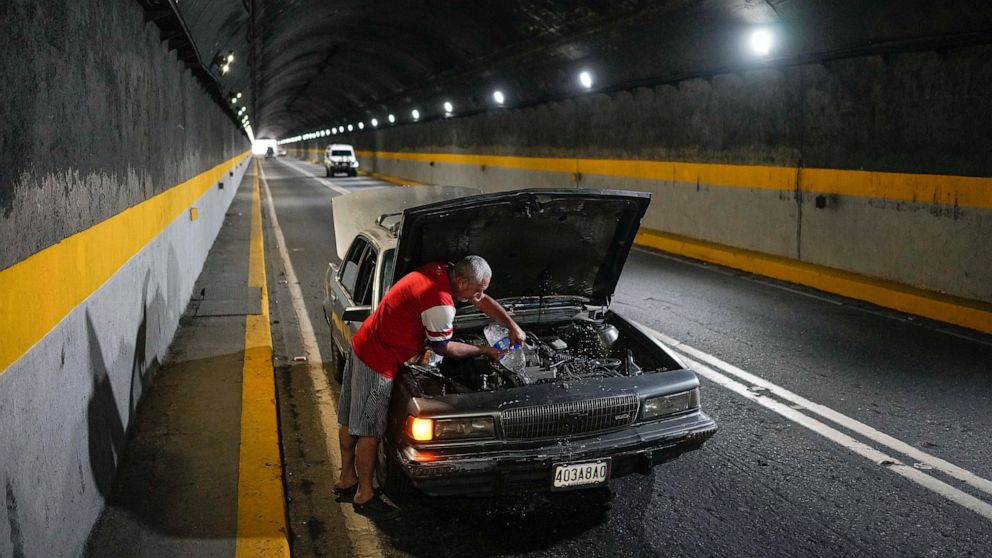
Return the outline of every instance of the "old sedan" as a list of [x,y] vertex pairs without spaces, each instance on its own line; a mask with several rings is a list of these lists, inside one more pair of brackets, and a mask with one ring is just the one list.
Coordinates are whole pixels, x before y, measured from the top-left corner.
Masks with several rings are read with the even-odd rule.
[[[432,496],[487,495],[597,487],[630,472],[649,472],[652,467],[700,447],[718,428],[700,408],[699,380],[670,349],[610,308],[610,301],[650,197],[645,193],[608,190],[525,190],[479,195],[444,187],[384,189],[338,197],[333,202],[337,247],[343,265],[330,265],[325,282],[324,311],[332,330],[332,365],[338,379],[350,338],[393,282],[426,261],[454,261],[467,253],[482,255],[495,271],[488,293],[499,301],[529,335],[520,364],[512,369],[481,357],[463,361],[425,357],[405,365],[395,380],[387,434],[381,445],[379,482],[392,497],[416,490]],[[454,338],[472,344],[487,343],[483,330],[491,321],[469,304],[457,310]]]

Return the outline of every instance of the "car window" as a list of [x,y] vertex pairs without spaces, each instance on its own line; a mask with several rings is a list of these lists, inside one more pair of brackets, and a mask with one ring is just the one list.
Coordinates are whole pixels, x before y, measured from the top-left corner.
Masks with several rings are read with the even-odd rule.
[[331,154],[333,156],[351,156],[352,154],[350,151],[346,150],[333,150]]
[[377,254],[374,248],[370,247],[366,252],[366,254],[359,267],[353,299],[356,305],[370,305],[372,301],[372,293],[373,281],[377,258]]
[[391,285],[392,276],[394,268],[394,258],[395,250],[388,250],[383,255],[382,272],[380,280],[380,299],[385,295]]
[[352,244],[343,263],[339,278],[342,286],[349,295],[354,299],[355,287],[359,269],[359,263],[366,250],[368,243],[364,238],[358,237]]

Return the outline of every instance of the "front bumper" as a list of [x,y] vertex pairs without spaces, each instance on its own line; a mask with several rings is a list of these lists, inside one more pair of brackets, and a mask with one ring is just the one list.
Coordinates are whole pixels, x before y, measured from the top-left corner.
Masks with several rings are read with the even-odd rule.
[[684,416],[648,423],[631,425],[621,430],[575,439],[519,447],[515,444],[495,451],[471,451],[464,447],[455,449],[420,451],[409,445],[389,449],[390,458],[396,459],[415,487],[428,496],[482,496],[551,491],[553,464],[582,462],[610,457],[612,462],[610,479],[636,472],[648,473],[653,466],[672,460],[686,452],[698,449],[718,430],[715,422],[700,411]]

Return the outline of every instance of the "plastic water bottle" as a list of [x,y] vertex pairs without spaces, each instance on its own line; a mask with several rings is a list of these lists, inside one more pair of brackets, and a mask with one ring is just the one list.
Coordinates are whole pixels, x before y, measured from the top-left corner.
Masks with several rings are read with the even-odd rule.
[[506,351],[500,359],[500,363],[505,367],[517,373],[522,373],[526,366],[526,359],[523,351],[519,346],[509,347],[509,340],[507,328],[497,323],[493,322],[488,325],[484,330],[485,336],[490,345],[501,351]]

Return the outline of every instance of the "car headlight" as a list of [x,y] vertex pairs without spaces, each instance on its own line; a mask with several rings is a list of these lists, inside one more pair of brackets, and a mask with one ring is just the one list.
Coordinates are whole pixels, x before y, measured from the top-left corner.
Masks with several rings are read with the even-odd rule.
[[495,437],[495,429],[493,417],[475,417],[444,419],[435,419],[410,417],[407,422],[407,433],[410,438],[417,441],[468,439],[491,438]]
[[688,391],[676,394],[650,398],[646,399],[642,406],[640,420],[644,421],[682,412],[699,407],[700,403],[700,397],[698,387]]

